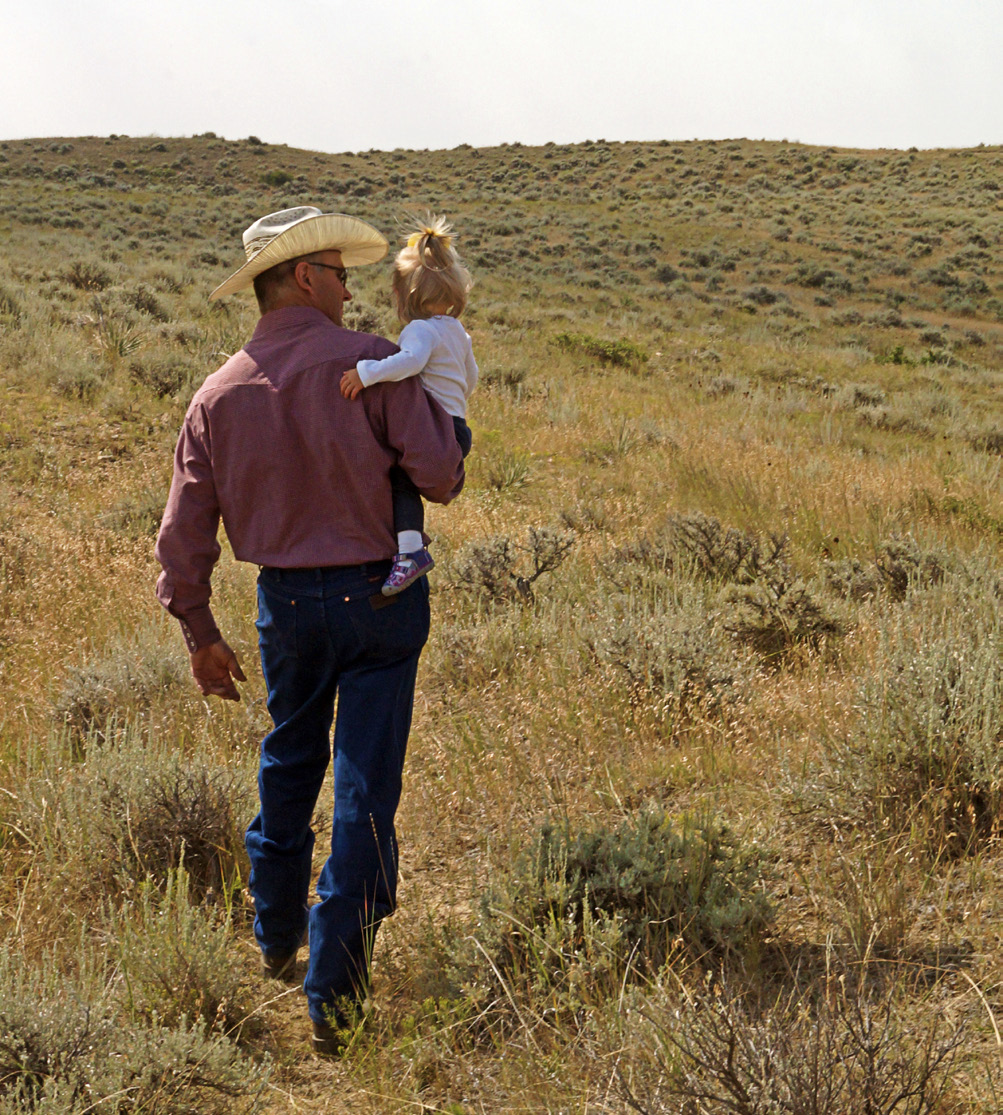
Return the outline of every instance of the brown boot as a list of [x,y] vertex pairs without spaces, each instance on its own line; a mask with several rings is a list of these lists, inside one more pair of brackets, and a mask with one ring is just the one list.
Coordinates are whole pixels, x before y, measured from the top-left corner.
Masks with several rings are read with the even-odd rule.
[[262,952],[262,970],[265,977],[280,980],[287,983],[293,983],[297,981],[295,970],[298,949],[287,949],[283,950],[275,950],[266,954]]

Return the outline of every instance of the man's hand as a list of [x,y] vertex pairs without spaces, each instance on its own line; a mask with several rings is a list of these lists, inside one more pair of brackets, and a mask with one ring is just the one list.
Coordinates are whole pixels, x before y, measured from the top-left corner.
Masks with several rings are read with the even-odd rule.
[[354,367],[344,373],[340,382],[340,388],[342,396],[349,400],[355,400],[362,391],[364,387],[357,369]]
[[225,641],[220,640],[215,643],[200,648],[190,655],[192,674],[201,693],[206,696],[213,695],[229,700],[239,701],[239,694],[233,680],[243,681],[247,680],[234,653]]

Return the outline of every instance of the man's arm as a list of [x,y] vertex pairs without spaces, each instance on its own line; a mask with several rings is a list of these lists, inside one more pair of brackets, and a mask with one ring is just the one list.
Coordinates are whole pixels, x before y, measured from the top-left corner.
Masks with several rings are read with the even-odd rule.
[[235,700],[240,699],[232,679],[246,680],[234,653],[222,639],[209,606],[211,573],[220,552],[217,536],[220,515],[209,457],[204,440],[204,415],[194,406],[187,415],[176,449],[172,483],[156,546],[156,556],[164,569],[157,583],[157,596],[164,607],[179,620],[190,655],[192,673],[201,693]]
[[376,385],[362,393],[361,398],[369,413],[375,429],[380,429],[387,445],[398,453],[398,462],[425,498],[440,504],[446,504],[462,490],[465,478],[462,455],[457,443],[452,420],[442,407],[426,393],[417,379],[413,377],[396,383]]

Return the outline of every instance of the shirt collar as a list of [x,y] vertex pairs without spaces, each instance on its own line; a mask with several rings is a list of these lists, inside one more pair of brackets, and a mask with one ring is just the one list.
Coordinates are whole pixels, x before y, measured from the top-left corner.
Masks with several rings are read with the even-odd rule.
[[314,307],[302,306],[287,306],[265,313],[259,318],[253,334],[253,340],[259,340],[268,337],[279,331],[304,325],[322,323],[333,328],[338,328],[322,312]]

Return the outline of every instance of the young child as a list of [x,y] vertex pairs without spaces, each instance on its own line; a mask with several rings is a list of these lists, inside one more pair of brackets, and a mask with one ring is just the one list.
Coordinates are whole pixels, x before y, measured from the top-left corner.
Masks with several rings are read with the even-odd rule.
[[[396,381],[418,374],[424,388],[452,417],[457,440],[464,457],[469,453],[473,437],[465,420],[467,399],[476,385],[478,373],[470,338],[458,320],[465,307],[472,280],[452,246],[452,229],[443,217],[431,217],[414,232],[396,257],[392,285],[397,312],[404,326],[397,343],[401,351],[381,360],[364,360],[343,375],[340,386],[343,397],[354,400],[365,387],[377,382]],[[425,574],[435,565],[423,542],[424,510],[420,494],[405,472],[397,466],[391,470],[394,522],[398,549],[391,572],[381,589],[384,596],[394,595]]]

